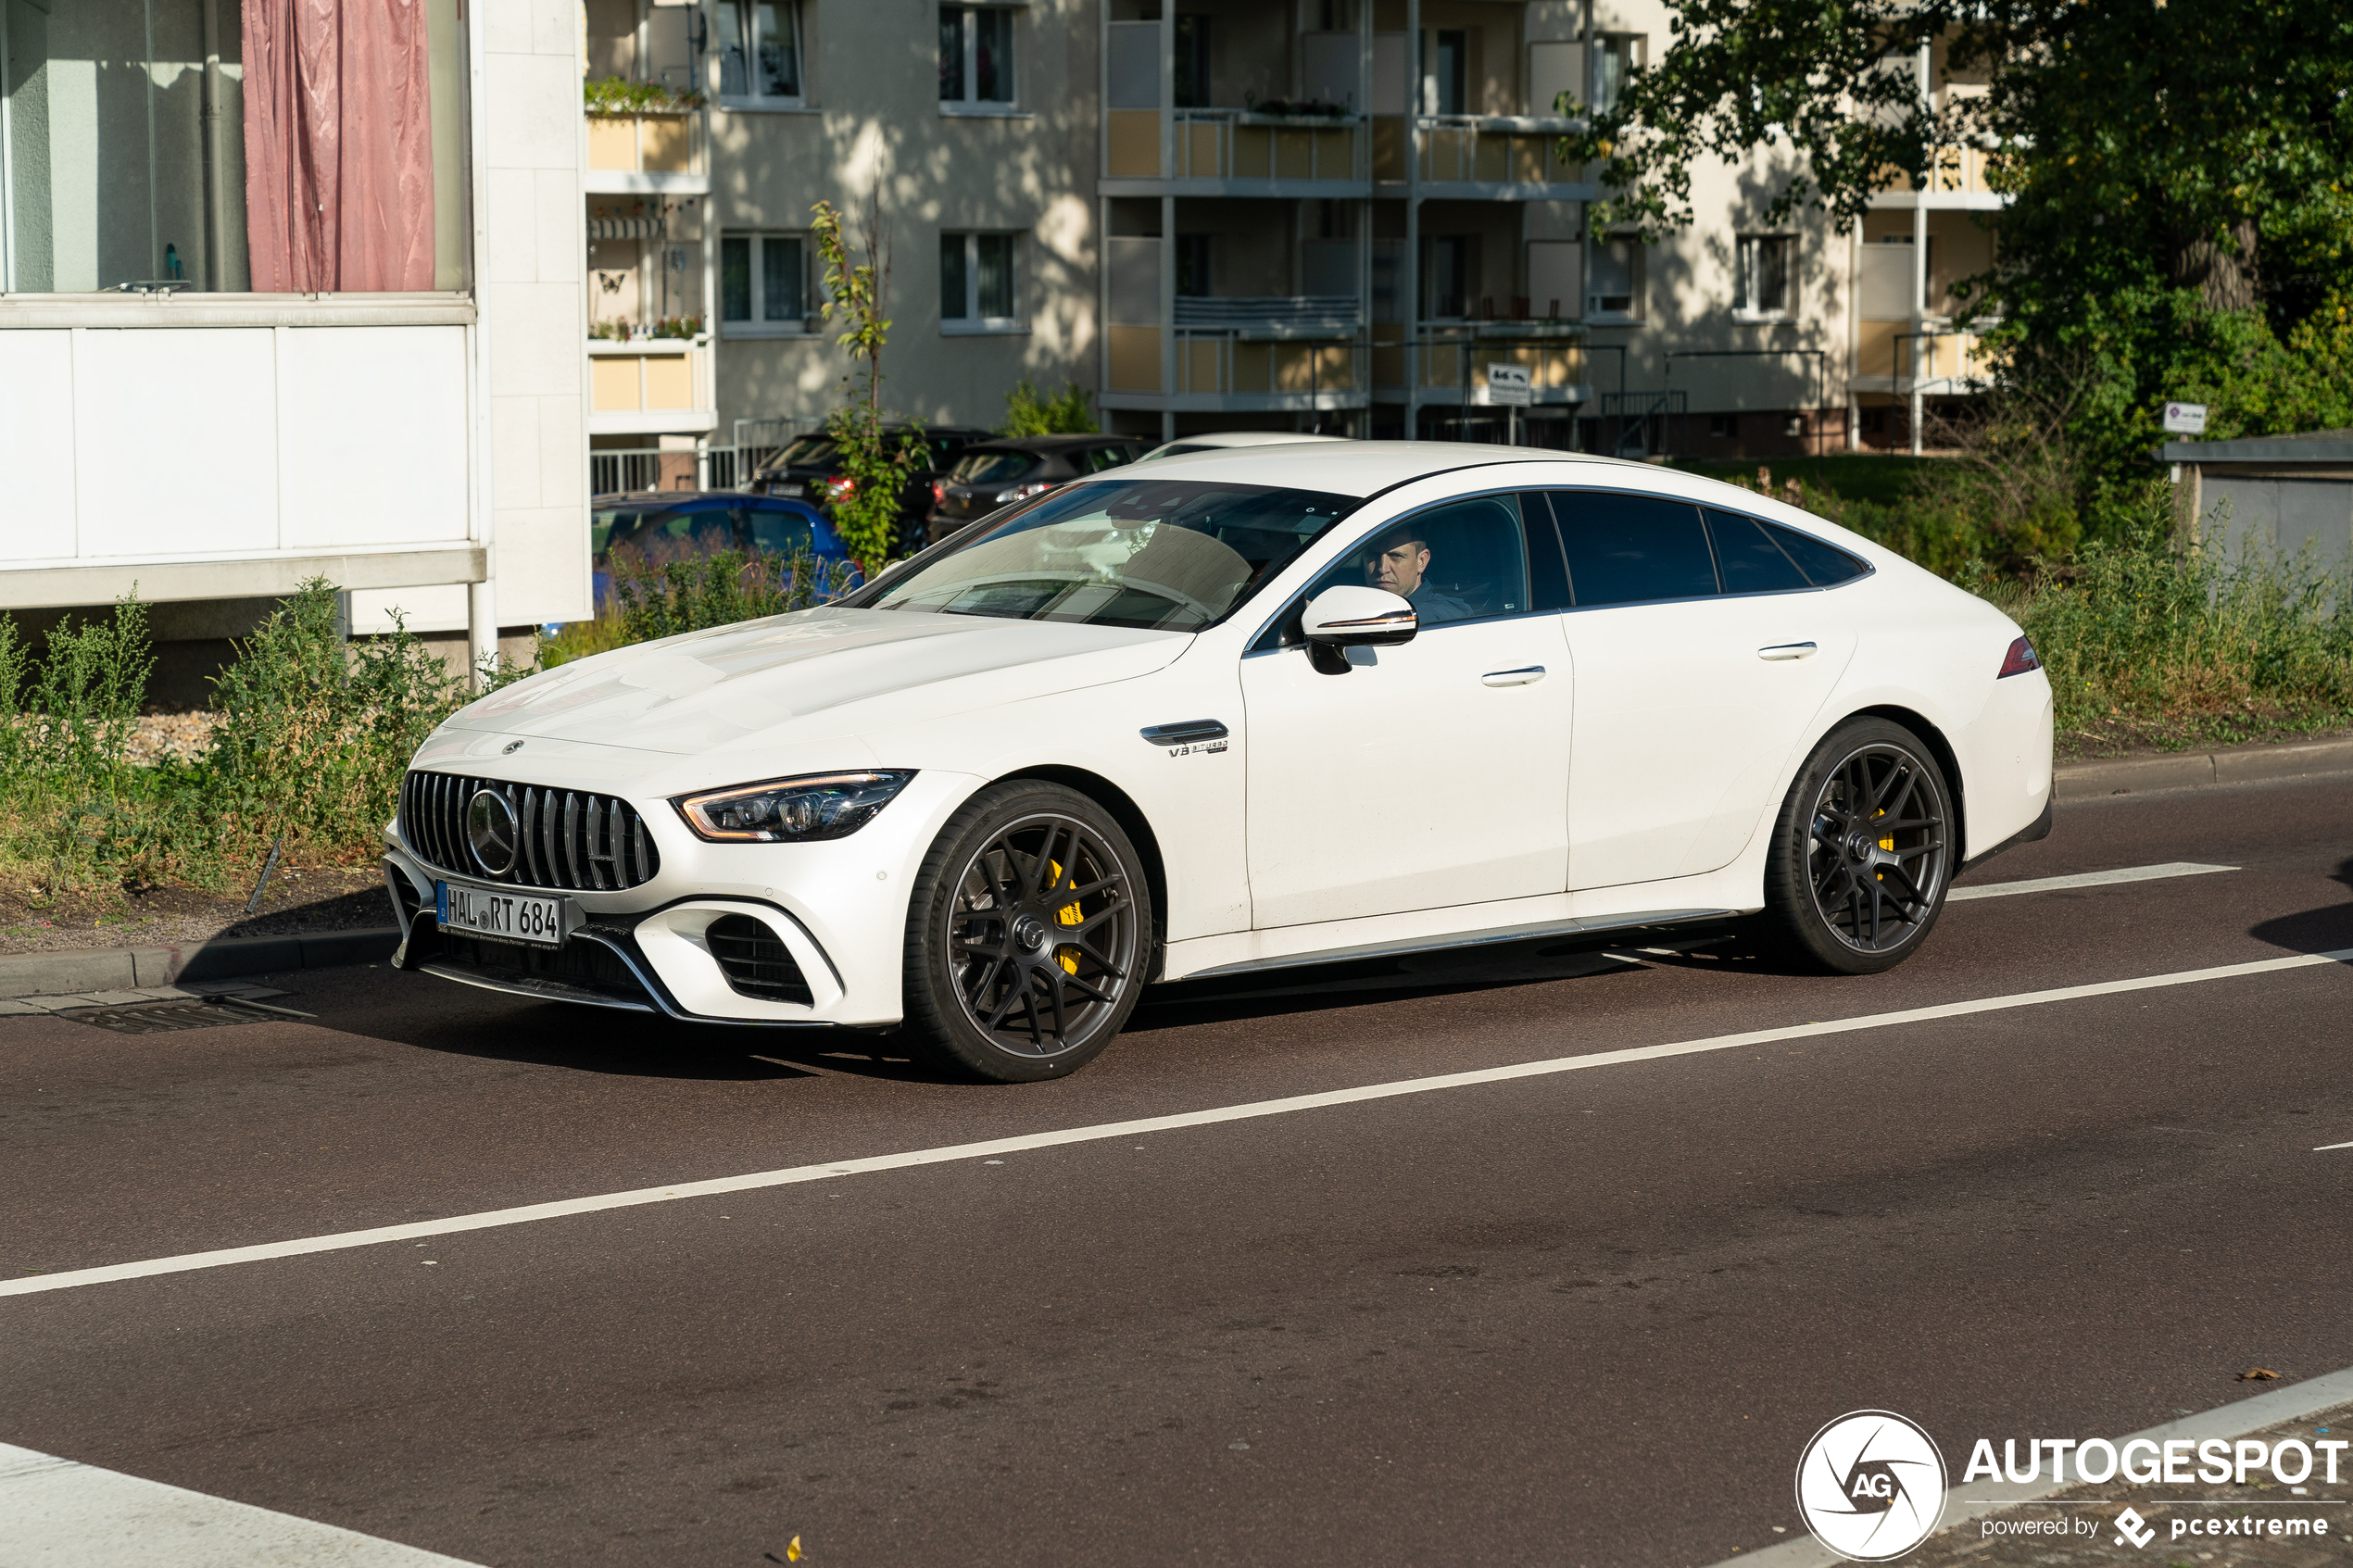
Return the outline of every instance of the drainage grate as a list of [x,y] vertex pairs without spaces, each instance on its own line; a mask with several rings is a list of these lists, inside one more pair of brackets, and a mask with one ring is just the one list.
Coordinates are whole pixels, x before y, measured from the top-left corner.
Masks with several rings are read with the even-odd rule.
[[172,1000],[116,1007],[95,1007],[61,1010],[57,1016],[124,1035],[144,1035],[214,1027],[253,1022],[310,1019],[313,1015],[227,997],[212,996],[186,1000]]

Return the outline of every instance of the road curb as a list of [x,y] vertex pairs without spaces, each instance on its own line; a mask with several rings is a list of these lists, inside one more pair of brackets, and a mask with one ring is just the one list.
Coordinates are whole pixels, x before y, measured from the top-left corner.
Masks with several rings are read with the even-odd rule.
[[2346,773],[2353,773],[2353,738],[2316,742],[2280,744],[2264,743],[2210,751],[2107,759],[2065,765],[2055,770],[2055,789],[2059,801],[2071,801]]
[[372,928],[298,936],[216,939],[171,946],[69,950],[0,957],[0,998],[138,989],[258,974],[379,961],[390,957],[401,939],[398,928]]

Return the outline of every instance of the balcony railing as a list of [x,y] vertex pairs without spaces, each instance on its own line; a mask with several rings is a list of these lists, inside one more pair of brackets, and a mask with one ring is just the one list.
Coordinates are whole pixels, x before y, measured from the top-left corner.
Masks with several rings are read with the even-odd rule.
[[[1563,162],[1557,155],[1558,139],[1575,128],[1574,120],[1481,116],[1421,116],[1416,120],[1422,138],[1420,178],[1424,182],[1464,183],[1493,186],[1575,184],[1582,182],[1582,167]],[[1377,169],[1376,178],[1393,181],[1403,180],[1403,148],[1390,149],[1390,169]]]
[[[1998,151],[1969,145],[1939,149],[1929,169],[1925,188],[1931,197],[1978,198],[1979,203],[1998,203],[2002,198],[1989,181],[2006,156]],[[1887,195],[1912,194],[1919,188],[1904,170],[1890,169],[1883,171],[1877,194]]]
[[[1512,332],[1514,325],[1530,329],[1550,323],[1497,323],[1491,326],[1432,326],[1419,334],[1419,385],[1432,401],[1484,402],[1487,370],[1491,365],[1515,365],[1528,369],[1534,400],[1539,404],[1576,404],[1587,395],[1587,355],[1581,343],[1565,333]],[[1376,385],[1402,389],[1408,384],[1407,344],[1396,328],[1385,339],[1377,328],[1373,368]]]
[[593,193],[704,189],[708,183],[708,159],[699,131],[699,117],[688,112],[592,114],[586,118],[587,149],[586,189]]
[[1233,109],[1197,108],[1175,110],[1175,178],[1195,180],[1290,182],[1348,182],[1367,179],[1360,158],[1364,141],[1359,117],[1271,116]]
[[1991,381],[1994,370],[1982,345],[1982,330],[1990,330],[1991,321],[1980,321],[1969,327],[1915,327],[1903,321],[1862,321],[1855,376],[1899,392],[1909,392],[1916,384],[1958,391],[1970,384]]
[[1178,394],[1307,398],[1310,407],[1325,397],[1365,392],[1363,347],[1357,341],[1254,340],[1228,332],[1178,329],[1176,333]]
[[715,424],[715,380],[708,335],[692,338],[657,338],[623,342],[591,341],[588,345],[590,378],[590,426],[592,433],[608,434],[708,430]]

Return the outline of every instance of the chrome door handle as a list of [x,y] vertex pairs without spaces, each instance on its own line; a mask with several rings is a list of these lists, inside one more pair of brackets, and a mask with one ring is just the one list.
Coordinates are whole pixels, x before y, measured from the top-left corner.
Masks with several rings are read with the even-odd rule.
[[1764,646],[1758,649],[1758,657],[1763,659],[1775,661],[1801,659],[1811,657],[1818,651],[1817,644],[1812,641]]
[[1481,677],[1482,684],[1491,687],[1500,687],[1529,684],[1541,680],[1547,672],[1541,665],[1489,672]]

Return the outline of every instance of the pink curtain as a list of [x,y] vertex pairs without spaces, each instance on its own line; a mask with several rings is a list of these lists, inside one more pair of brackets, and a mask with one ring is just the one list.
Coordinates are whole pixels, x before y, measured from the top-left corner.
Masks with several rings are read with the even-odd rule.
[[247,226],[253,291],[266,293],[423,291],[434,284],[434,226],[427,27],[422,0],[242,0]]

